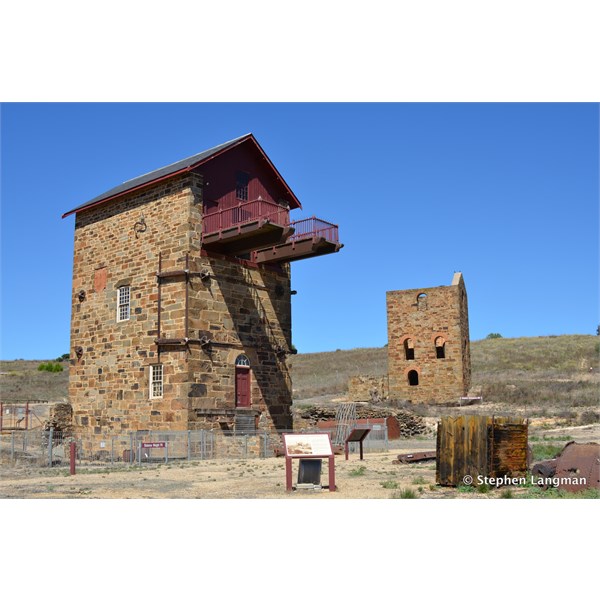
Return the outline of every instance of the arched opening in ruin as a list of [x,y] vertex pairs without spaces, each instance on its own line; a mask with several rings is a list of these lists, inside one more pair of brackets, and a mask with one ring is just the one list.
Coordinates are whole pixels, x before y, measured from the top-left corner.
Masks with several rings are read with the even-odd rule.
[[435,344],[436,356],[437,359],[445,359],[446,357],[445,344],[445,340],[442,336],[438,336],[435,340]]
[[416,370],[412,370],[408,372],[408,382],[410,386],[418,386],[419,384],[419,376],[417,371]]
[[414,343],[412,339],[408,338],[404,341],[405,360],[414,360],[415,356],[414,351]]
[[423,310],[427,308],[427,294],[425,293],[420,293],[417,297],[417,306],[418,310]]

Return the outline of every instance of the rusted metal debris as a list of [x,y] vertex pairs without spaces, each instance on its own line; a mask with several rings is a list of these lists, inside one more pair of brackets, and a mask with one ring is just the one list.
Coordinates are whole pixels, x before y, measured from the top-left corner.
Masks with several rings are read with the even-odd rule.
[[395,464],[404,464],[418,462],[422,462],[431,460],[435,460],[437,455],[436,451],[422,451],[424,452],[419,452],[403,454],[398,455],[397,460],[391,461]]
[[481,415],[462,415],[457,417],[443,417],[438,424],[437,431],[436,484],[448,486],[470,485],[481,477],[494,478],[525,476],[528,469],[528,421],[520,418],[500,417]]
[[532,476],[536,476],[540,486],[546,488],[551,485],[556,488],[571,492],[575,492],[590,488],[600,489],[600,445],[596,443],[579,444],[575,442],[568,442],[559,455],[554,459],[538,463],[532,467]]

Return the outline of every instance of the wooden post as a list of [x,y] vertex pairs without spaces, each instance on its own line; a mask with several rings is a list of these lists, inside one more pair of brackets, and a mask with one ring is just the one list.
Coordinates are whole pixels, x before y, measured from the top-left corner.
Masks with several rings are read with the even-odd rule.
[[75,475],[76,471],[76,442],[71,442],[70,445],[70,475]]
[[336,491],[335,480],[335,461],[334,456],[330,456],[328,466],[329,464],[329,492],[334,492]]

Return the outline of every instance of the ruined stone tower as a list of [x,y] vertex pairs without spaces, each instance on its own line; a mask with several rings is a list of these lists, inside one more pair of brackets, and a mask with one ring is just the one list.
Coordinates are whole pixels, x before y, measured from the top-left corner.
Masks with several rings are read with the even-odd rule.
[[471,372],[467,295],[462,273],[455,273],[451,285],[438,287],[387,292],[389,396],[391,400],[406,400],[416,403],[445,403],[456,402],[467,394],[470,387]]
[[291,382],[287,359],[292,353],[290,262],[339,251],[337,226],[314,217],[290,222],[290,211],[302,206],[251,133],[120,185],[63,215],[75,214],[69,398],[74,410],[75,431],[101,435],[155,430],[291,428]]

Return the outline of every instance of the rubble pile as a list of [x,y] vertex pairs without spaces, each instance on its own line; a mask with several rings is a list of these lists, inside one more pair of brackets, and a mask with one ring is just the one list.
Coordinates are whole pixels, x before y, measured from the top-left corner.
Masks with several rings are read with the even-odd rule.
[[[407,410],[392,408],[379,408],[366,404],[357,404],[356,409],[356,415],[358,419],[377,419],[391,417],[395,417],[399,423],[400,433],[401,437],[411,437],[427,433],[428,429],[425,421],[422,417]],[[317,421],[324,421],[335,420],[337,411],[337,407],[333,406],[318,405],[303,408],[298,410],[298,416],[302,419],[316,425]]]
[[70,434],[72,430],[72,419],[73,413],[71,405],[63,402],[50,405],[49,410],[49,418],[44,424],[44,429],[47,431],[53,428],[55,432],[62,432],[65,434]]

